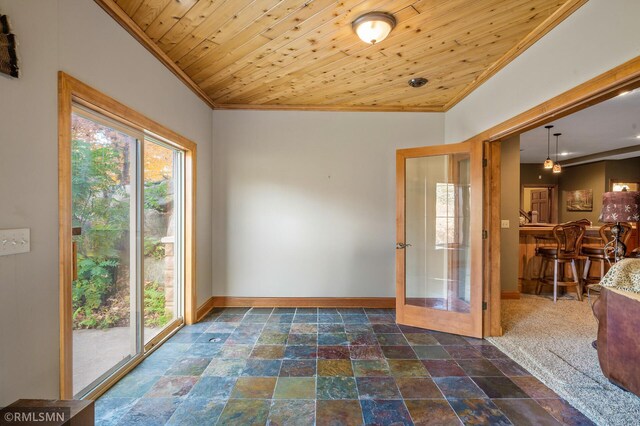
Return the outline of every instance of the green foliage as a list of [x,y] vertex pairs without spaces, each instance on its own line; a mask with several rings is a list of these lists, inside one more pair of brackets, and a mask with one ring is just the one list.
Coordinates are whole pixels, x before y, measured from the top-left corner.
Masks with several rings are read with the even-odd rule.
[[72,182],[74,225],[82,227],[82,235],[75,237],[78,247],[78,278],[73,287],[74,326],[78,327],[93,328],[104,328],[128,321],[128,314],[115,314],[104,307],[117,291],[118,270],[121,248],[126,246],[128,237],[130,199],[127,188],[128,177],[126,172],[128,165],[123,147],[116,143],[98,144],[80,140],[72,140]]
[[145,237],[144,242],[144,253],[145,257],[150,257],[159,260],[163,259],[165,256],[165,244],[154,238]]
[[165,310],[165,296],[164,289],[159,286],[157,282],[149,282],[145,284],[144,296],[145,318],[145,326],[150,327],[161,327],[167,324],[171,319],[172,315]]
[[101,311],[108,297],[117,291],[114,285],[116,270],[118,266],[118,260],[89,258],[79,255],[78,264],[78,279],[72,289],[72,300],[74,309],[73,319],[77,327],[90,328],[104,328],[114,324],[123,319],[117,316],[106,315]]
[[[74,237],[78,245],[78,279],[73,286],[73,319],[75,328],[102,328],[127,325],[129,321],[129,283],[128,264],[120,264],[122,256],[128,256],[130,233],[130,174],[132,166],[129,162],[130,141],[121,134],[90,122],[79,120],[76,124],[81,137],[72,141],[72,188],[73,226],[82,228],[82,235]],[[155,283],[145,285],[145,325],[164,325],[171,317],[166,315],[164,308],[164,291]],[[157,182],[145,182],[144,208],[164,213],[168,210],[170,197],[168,179]],[[165,257],[164,246],[156,239],[144,238],[144,256],[160,260]]]
[[169,197],[169,180],[163,180],[158,182],[145,182],[144,195],[144,205],[145,209],[152,209],[161,212],[167,212],[167,201]]

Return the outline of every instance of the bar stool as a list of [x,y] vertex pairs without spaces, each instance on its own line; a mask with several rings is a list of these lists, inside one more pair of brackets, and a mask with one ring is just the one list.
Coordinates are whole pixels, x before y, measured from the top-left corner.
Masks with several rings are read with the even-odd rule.
[[[576,287],[578,300],[582,301],[582,295],[583,289],[577,271],[576,262],[580,257],[582,241],[585,233],[586,223],[582,221],[557,225],[553,228],[552,232],[555,242],[555,246],[542,246],[536,248],[536,256],[541,256],[542,260],[538,276],[538,281],[536,289],[536,294],[540,294],[543,285],[553,285],[554,289],[554,302],[557,301],[558,286],[569,287]],[[561,281],[560,276],[561,272],[560,267],[568,263],[570,263],[572,271],[573,281]],[[544,276],[546,268],[551,261],[553,261],[554,266],[553,279]]]
[[[605,254],[604,245],[613,239],[611,228],[616,224],[612,223],[607,223],[599,228],[599,233],[600,237],[596,238],[598,245],[596,246],[584,244],[582,247],[581,253],[586,259],[583,272],[583,282],[586,284],[595,283],[599,283],[602,278],[605,274],[606,269],[605,264],[606,260],[610,265],[614,260],[613,256]],[[625,244],[628,242],[631,236],[632,226],[628,223],[620,223],[620,225],[623,229],[622,239]],[[600,276],[589,278],[589,273],[593,262],[600,262]]]

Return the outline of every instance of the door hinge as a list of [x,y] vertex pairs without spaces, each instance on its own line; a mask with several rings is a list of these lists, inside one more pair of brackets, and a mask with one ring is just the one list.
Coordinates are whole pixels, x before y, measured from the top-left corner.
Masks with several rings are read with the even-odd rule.
[[483,158],[482,165],[483,163],[483,167],[487,167],[488,163],[488,162],[487,158]]
[[486,230],[482,230],[482,238],[484,239],[488,239],[488,231]]
[[485,310],[487,310],[488,306],[486,301],[485,303],[483,300],[482,304],[482,308],[483,312]]

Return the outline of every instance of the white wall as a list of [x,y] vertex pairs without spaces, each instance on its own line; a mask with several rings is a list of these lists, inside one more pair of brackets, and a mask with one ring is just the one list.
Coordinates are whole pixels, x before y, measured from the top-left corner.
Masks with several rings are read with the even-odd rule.
[[8,15],[18,39],[21,73],[21,79],[0,78],[0,210],[0,229],[31,227],[32,249],[30,253],[0,258],[0,407],[18,398],[58,398],[59,326],[58,310],[57,157],[57,70],[63,70],[196,142],[199,156],[198,179],[198,299],[201,304],[211,295],[211,222],[211,110],[91,0],[0,0],[0,12]]
[[446,125],[445,138],[448,143],[460,142],[479,133],[586,81],[640,55],[640,26],[637,21],[640,16],[640,0],[591,0],[453,108],[446,113]]
[[213,291],[214,295],[293,297],[390,297],[394,295],[395,211],[395,149],[437,144],[443,141],[443,115],[430,113],[356,113],[233,111],[214,111],[214,128]]

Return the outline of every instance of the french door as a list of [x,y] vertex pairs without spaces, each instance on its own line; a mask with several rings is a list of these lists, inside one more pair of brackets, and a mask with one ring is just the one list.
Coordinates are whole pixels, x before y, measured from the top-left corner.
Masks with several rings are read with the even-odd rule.
[[475,142],[398,150],[396,158],[397,186],[396,304],[397,322],[401,324],[474,337],[482,337],[482,263],[483,183],[482,144]]
[[136,129],[76,104],[71,112],[71,163],[73,278],[71,283],[72,359],[72,395],[77,399],[91,394],[113,375],[141,357],[160,340],[183,323],[184,253],[184,153],[155,136]]

